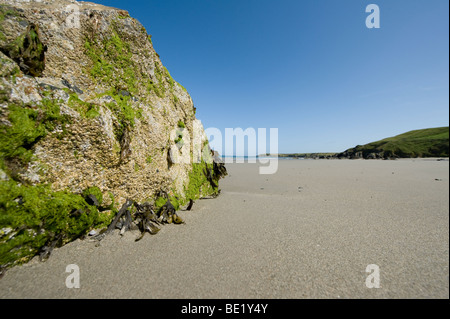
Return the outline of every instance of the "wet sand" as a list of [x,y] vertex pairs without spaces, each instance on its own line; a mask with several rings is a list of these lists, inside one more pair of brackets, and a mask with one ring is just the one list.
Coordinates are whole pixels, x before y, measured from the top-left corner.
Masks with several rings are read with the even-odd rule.
[[[78,240],[54,251],[48,262],[41,263],[34,260],[28,264],[10,269],[0,281],[0,298],[449,298],[449,161],[409,160],[392,161],[364,160],[280,160],[277,173],[273,175],[258,175],[258,164],[227,164],[229,176],[221,181],[222,194],[217,199],[196,201],[192,211],[178,213],[187,223],[183,225],[166,225],[156,236],[146,235],[140,242],[133,242],[138,234],[130,231],[121,237],[117,232],[104,239],[98,248],[93,242]],[[67,275],[66,266],[70,264],[77,264],[80,270],[80,288],[67,289],[65,282]],[[366,288],[366,267],[370,264],[377,264],[380,270],[380,288]]]

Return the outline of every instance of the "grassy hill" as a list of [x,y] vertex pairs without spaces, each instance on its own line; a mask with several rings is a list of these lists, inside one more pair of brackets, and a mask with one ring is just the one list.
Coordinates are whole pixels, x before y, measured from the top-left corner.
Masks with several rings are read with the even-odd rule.
[[416,130],[364,145],[359,145],[344,152],[339,154],[338,157],[363,158],[383,158],[398,157],[402,158],[417,157],[449,157],[449,127],[435,128]]

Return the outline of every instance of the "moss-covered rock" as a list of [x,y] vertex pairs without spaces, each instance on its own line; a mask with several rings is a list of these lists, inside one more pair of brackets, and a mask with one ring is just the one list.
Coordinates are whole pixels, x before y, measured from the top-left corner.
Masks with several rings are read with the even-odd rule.
[[56,100],[43,99],[38,105],[19,105],[12,103],[8,105],[7,125],[0,125],[0,168],[8,170],[11,175],[16,173],[8,167],[8,163],[20,164],[22,166],[30,162],[33,156],[33,147],[38,141],[46,136],[49,132],[53,131],[56,125],[65,126],[70,120],[68,117],[60,113],[60,106]]
[[[174,80],[162,63],[145,28],[122,10],[78,1],[80,28],[64,26],[68,14],[66,5],[75,4],[70,0],[55,0],[50,2],[15,2],[7,7],[0,4],[0,189],[0,267],[25,261],[46,247],[65,243],[85,234],[92,228],[106,227],[123,203],[150,201],[158,210],[169,200],[175,211],[191,200],[218,193],[218,176],[211,161],[199,163],[169,163],[168,155],[172,150],[192,159],[195,151],[191,141],[200,136],[199,145],[207,145],[207,138],[202,126],[197,126],[193,102],[186,89]],[[183,222],[172,213],[166,217],[173,222]],[[168,194],[165,198],[158,195],[161,191]],[[133,206],[127,210],[133,216]]]
[[64,191],[53,192],[49,185],[26,186],[11,180],[1,180],[0,185],[0,229],[11,229],[7,234],[3,234],[0,238],[0,267],[4,267],[19,263],[25,262],[41,251],[44,246],[57,238],[62,238],[62,244],[86,234],[91,228],[103,227],[111,222],[110,214],[100,213],[96,207],[87,204],[83,196]]

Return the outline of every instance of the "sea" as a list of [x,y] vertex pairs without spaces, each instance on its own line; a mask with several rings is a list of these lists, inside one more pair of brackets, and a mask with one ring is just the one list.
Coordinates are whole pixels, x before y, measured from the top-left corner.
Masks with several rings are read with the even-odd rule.
[[242,160],[245,162],[254,163],[261,160],[263,161],[270,160],[308,160],[302,157],[287,157],[267,156],[229,156],[225,155],[220,158],[225,162],[230,162],[232,161],[233,163],[238,162],[242,162]]

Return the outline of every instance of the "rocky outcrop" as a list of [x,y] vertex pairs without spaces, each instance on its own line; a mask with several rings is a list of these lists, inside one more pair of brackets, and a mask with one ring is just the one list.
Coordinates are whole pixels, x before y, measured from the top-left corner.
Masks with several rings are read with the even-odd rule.
[[396,159],[401,157],[390,151],[374,150],[366,150],[362,151],[357,148],[361,146],[357,146],[357,147],[350,149],[347,150],[341,153],[336,154],[334,157],[340,159],[380,159],[389,160]]
[[399,157],[397,156],[391,152],[387,152],[374,150],[368,151],[359,151],[357,150],[358,146],[355,148],[349,149],[341,153],[334,155],[335,158],[342,159],[386,159],[384,160],[391,159],[395,159]]
[[[56,238],[64,243],[84,234],[93,228],[108,225],[127,198],[136,202],[156,202],[160,193],[166,194],[175,208],[201,197],[216,194],[218,181],[226,172],[223,167],[214,169],[207,138],[200,121],[196,120],[193,102],[186,89],[173,79],[153,48],[151,37],[143,26],[126,11],[90,3],[65,0],[45,1],[2,1],[0,5],[0,184],[1,190],[0,206],[2,217],[0,224],[0,265],[9,265],[26,260]],[[86,190],[96,193],[96,206],[92,197],[87,198]]]

